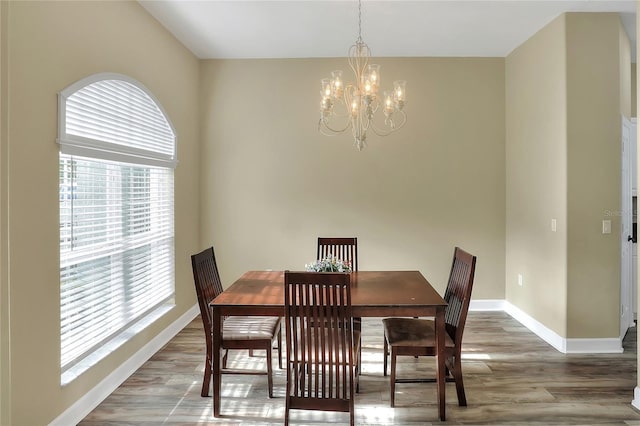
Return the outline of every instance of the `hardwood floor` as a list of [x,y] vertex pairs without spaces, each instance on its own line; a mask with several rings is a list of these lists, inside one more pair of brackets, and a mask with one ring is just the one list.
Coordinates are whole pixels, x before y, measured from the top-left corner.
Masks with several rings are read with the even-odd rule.
[[[447,422],[438,422],[435,383],[398,384],[395,410],[389,407],[389,380],[382,375],[382,327],[379,319],[363,318],[363,372],[359,394],[356,398],[356,425],[371,425],[481,424],[598,425],[640,425],[640,413],[630,405],[636,383],[636,328],[631,328],[624,341],[625,352],[621,354],[591,355],[566,355],[558,352],[504,312],[469,312],[463,347],[463,370],[468,407],[458,407],[454,383],[447,384]],[[284,414],[285,371],[277,369],[274,358],[274,399],[267,398],[266,376],[223,376],[222,418],[216,419],[212,417],[212,399],[199,397],[204,365],[204,340],[201,322],[198,317],[115,391],[81,422],[82,426],[107,425],[144,425],[247,424],[256,425],[283,424]],[[348,422],[348,414],[299,411],[292,411],[291,424],[343,424]],[[421,358],[399,357],[398,376],[407,372],[434,375],[434,359],[427,357]],[[246,351],[230,354],[230,364],[264,367],[265,357],[263,352],[248,358]]]

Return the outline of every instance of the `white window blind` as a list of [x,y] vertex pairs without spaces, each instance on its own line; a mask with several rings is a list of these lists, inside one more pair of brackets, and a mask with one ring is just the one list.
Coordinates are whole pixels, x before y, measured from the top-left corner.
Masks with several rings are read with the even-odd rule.
[[145,164],[175,167],[175,133],[160,106],[146,89],[132,79],[115,74],[99,74],[102,79],[88,84],[84,80],[63,91],[59,97],[60,125],[58,138],[62,153]]
[[123,76],[98,75],[73,85],[60,94],[60,131],[58,140],[61,146],[59,170],[60,220],[60,249],[61,365],[63,373],[154,310],[170,302],[174,295],[174,216],[173,179],[175,160],[175,135],[170,124],[156,101],[142,86]]

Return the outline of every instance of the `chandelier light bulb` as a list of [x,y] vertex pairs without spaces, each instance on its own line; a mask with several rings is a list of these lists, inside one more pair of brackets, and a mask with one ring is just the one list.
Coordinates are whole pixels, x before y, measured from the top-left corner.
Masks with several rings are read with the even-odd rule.
[[385,91],[384,94],[384,102],[385,114],[389,114],[393,112],[394,106],[394,98],[393,93],[389,91]]
[[341,70],[337,70],[332,72],[332,80],[333,94],[336,99],[341,99],[343,95],[343,91],[342,72]]
[[331,87],[329,78],[325,78],[321,80],[321,88],[323,96],[324,97],[330,97],[331,95]]
[[402,80],[397,80],[399,81],[394,81],[395,99],[398,108],[401,110],[404,106],[406,95],[406,81]]
[[357,100],[353,100],[351,104],[351,110],[352,116],[356,117],[358,114],[359,107],[359,103]]

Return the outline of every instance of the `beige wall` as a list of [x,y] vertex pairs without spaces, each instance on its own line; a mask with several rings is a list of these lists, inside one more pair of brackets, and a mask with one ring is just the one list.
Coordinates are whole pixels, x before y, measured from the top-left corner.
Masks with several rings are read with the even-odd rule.
[[8,272],[8,246],[7,207],[7,146],[8,110],[7,99],[8,87],[7,56],[8,51],[7,47],[8,39],[7,35],[8,21],[8,3],[0,1],[0,425],[11,425],[10,397],[9,330]]
[[[9,110],[8,137],[2,140],[7,146],[9,169],[2,172],[2,206],[8,206],[9,228],[9,256],[10,334],[11,380],[8,386],[3,382],[2,390],[11,393],[11,414],[11,424],[32,426],[48,424],[171,323],[195,304],[189,257],[198,247],[199,195],[198,166],[198,60],[135,2],[109,2],[11,2],[2,6],[3,22],[9,22],[8,58],[8,102]],[[177,132],[179,164],[175,172],[176,238],[176,308],[90,370],[65,387],[60,387],[60,361],[58,219],[58,147],[55,142],[57,129],[57,93],[81,78],[104,71],[123,73],[141,82],[155,95],[166,111]]]
[[631,117],[637,117],[637,70],[636,63],[631,63],[631,74],[630,78],[631,84]]
[[215,245],[224,285],[228,285],[247,269],[301,269],[314,258],[317,236],[357,236],[359,240],[359,265],[361,269],[420,269],[438,290],[444,290],[454,246],[458,245],[479,256],[473,299],[504,299],[504,206],[505,182],[504,159],[504,59],[490,59],[381,59],[382,86],[390,87],[393,79],[407,79],[407,126],[385,139],[369,133],[369,146],[358,153],[349,134],[331,138],[318,134],[319,80],[337,68],[347,72],[347,60],[339,59],[263,60],[204,60],[201,71],[202,118],[202,243]]
[[[559,17],[509,55],[506,60],[506,147],[507,177],[506,288],[507,300],[561,336],[569,338],[617,337],[619,333],[620,245],[619,238],[620,180],[620,163],[621,113],[630,114],[630,72],[629,45],[617,14],[567,14]],[[612,220],[612,233],[604,236],[601,231],[603,218]],[[524,286],[517,286],[517,274],[524,274]],[[551,232],[552,218],[557,218],[557,232]]]
[[[560,335],[566,337],[566,237],[567,233],[566,182],[566,111],[565,20],[560,16],[520,46],[506,58],[506,260],[505,284],[507,300]],[[556,219],[557,232],[551,230],[551,219]],[[523,286],[518,286],[518,273],[523,276]]]
[[[620,77],[623,73],[621,69],[630,70],[629,53],[622,57],[619,50],[621,22],[618,14],[598,14],[576,13],[567,15],[567,179],[567,217],[568,223],[567,246],[567,333],[568,337],[619,337],[620,277],[620,215],[616,213],[620,210],[621,154],[621,113],[630,114],[630,97],[621,97],[620,93],[630,93],[630,83],[626,72],[624,82]],[[602,222],[605,218],[612,220],[612,234],[602,234]],[[607,313],[603,315],[593,315],[598,311]],[[629,51],[628,39],[625,47]]]
[[[619,82],[618,86],[619,90],[619,101],[621,114],[628,118],[635,116],[635,107],[631,107],[636,98],[632,94],[635,86],[631,81],[635,76],[632,71],[635,73],[635,69],[631,63],[631,43],[624,27],[618,24],[618,43],[619,47],[618,64]],[[615,14],[610,17],[615,20]]]

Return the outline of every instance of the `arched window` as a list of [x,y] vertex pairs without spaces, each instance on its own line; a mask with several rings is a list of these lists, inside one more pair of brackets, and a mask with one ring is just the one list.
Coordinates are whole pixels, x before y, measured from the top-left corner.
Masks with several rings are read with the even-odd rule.
[[[174,170],[176,162],[176,139],[173,127],[152,94],[137,81],[119,74],[98,74],[77,82],[59,94],[59,146],[60,268],[61,356],[62,382],[67,382],[78,373],[76,366],[104,356],[132,335],[131,329],[140,321],[157,315],[173,303],[174,291]],[[76,370],[65,379],[65,371]]]

